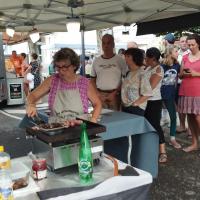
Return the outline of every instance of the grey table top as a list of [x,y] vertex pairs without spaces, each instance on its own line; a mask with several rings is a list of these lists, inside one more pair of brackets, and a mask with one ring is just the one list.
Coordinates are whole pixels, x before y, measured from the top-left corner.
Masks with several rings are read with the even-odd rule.
[[105,140],[126,136],[137,134],[142,134],[151,132],[155,132],[155,131],[148,121],[143,117],[141,116],[136,115],[123,112],[113,111],[108,111],[104,113],[102,113],[100,121],[98,123],[102,124],[106,126],[106,131],[105,133],[101,133],[100,136]]

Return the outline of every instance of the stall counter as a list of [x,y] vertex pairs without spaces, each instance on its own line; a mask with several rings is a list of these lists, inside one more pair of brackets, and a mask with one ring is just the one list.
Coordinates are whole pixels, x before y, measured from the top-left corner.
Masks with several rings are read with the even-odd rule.
[[[128,171],[127,175],[113,176],[114,167],[111,161],[102,156],[100,160],[99,164],[94,166],[93,181],[92,183],[85,185],[81,184],[79,179],[78,172],[78,167],[75,165],[69,168],[65,168],[61,171],[55,173],[48,171],[47,178],[39,181],[32,182],[32,178],[30,176],[32,186],[26,186],[30,188],[24,188],[16,190],[14,193],[15,200],[23,200],[30,199],[34,200],[51,198],[56,200],[56,197],[69,200],[71,199],[75,200],[82,199],[84,200],[94,198],[102,199],[106,197],[108,199],[113,199],[121,197],[123,199],[127,199],[129,195],[129,197],[135,197],[135,199],[141,200],[148,199],[149,189],[152,182],[152,177],[149,173],[139,169],[133,168],[134,172]],[[31,169],[31,159],[27,156],[14,159],[16,161],[22,162],[26,165]],[[118,160],[117,160],[119,169],[125,169],[128,165]],[[134,174],[136,170],[138,174]],[[57,197],[62,195],[62,193],[63,197]],[[38,192],[38,195],[35,193]]]

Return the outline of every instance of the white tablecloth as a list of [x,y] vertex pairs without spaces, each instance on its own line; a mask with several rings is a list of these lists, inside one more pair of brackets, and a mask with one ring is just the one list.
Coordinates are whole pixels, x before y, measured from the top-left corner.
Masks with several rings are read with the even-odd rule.
[[[86,199],[98,197],[104,195],[109,195],[115,193],[121,192],[142,186],[147,185],[152,183],[152,178],[151,174],[142,170],[136,169],[140,176],[117,176],[113,177],[113,165],[111,161],[103,157],[98,165],[94,167],[93,179],[93,183],[98,185],[93,188],[85,191],[69,194],[63,199],[74,199],[72,200],[79,199]],[[47,178],[36,182],[33,182],[31,177],[29,185],[25,188],[16,190],[14,194],[16,200],[24,200],[28,199],[34,200],[39,199],[36,193],[39,189],[40,191],[59,188],[70,187],[68,188],[75,187],[83,187],[86,185],[81,185],[79,179],[77,167],[73,166],[75,167],[66,168],[58,173],[55,173],[48,171]],[[20,157],[20,158],[13,159],[25,163],[29,167],[31,167],[31,160],[27,157]],[[124,169],[127,165],[118,160],[119,169]]]

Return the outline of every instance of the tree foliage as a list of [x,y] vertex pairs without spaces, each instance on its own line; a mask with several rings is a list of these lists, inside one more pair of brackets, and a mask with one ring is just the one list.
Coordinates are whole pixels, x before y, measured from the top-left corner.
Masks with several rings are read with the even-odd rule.
[[[177,39],[184,35],[186,35],[187,37],[187,35],[195,33],[200,35],[200,26],[196,26],[198,27],[193,27],[186,29],[180,29],[173,32],[174,35]],[[170,32],[164,32],[162,33],[157,34],[157,36],[164,35],[165,35]]]

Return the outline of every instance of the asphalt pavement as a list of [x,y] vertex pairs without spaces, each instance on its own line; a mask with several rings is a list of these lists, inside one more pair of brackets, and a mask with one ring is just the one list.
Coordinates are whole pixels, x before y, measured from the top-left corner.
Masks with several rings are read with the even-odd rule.
[[[168,162],[165,164],[160,164],[158,177],[154,180],[150,191],[152,200],[200,200],[200,175],[199,171],[200,167],[200,151],[198,150],[194,152],[188,153],[183,152],[180,148],[180,150],[175,149],[167,143]],[[30,140],[27,140],[25,136],[25,131],[17,127],[21,119],[25,113],[24,105],[20,106],[0,107],[0,144],[4,145],[7,152],[9,152],[12,158],[21,156],[26,155],[31,151],[31,144]],[[186,133],[177,134],[177,139],[181,144],[184,147],[191,143],[191,139],[188,139]],[[166,137],[167,142],[169,139],[169,129],[166,125],[165,127],[163,127]],[[39,106],[47,106],[42,104]]]

